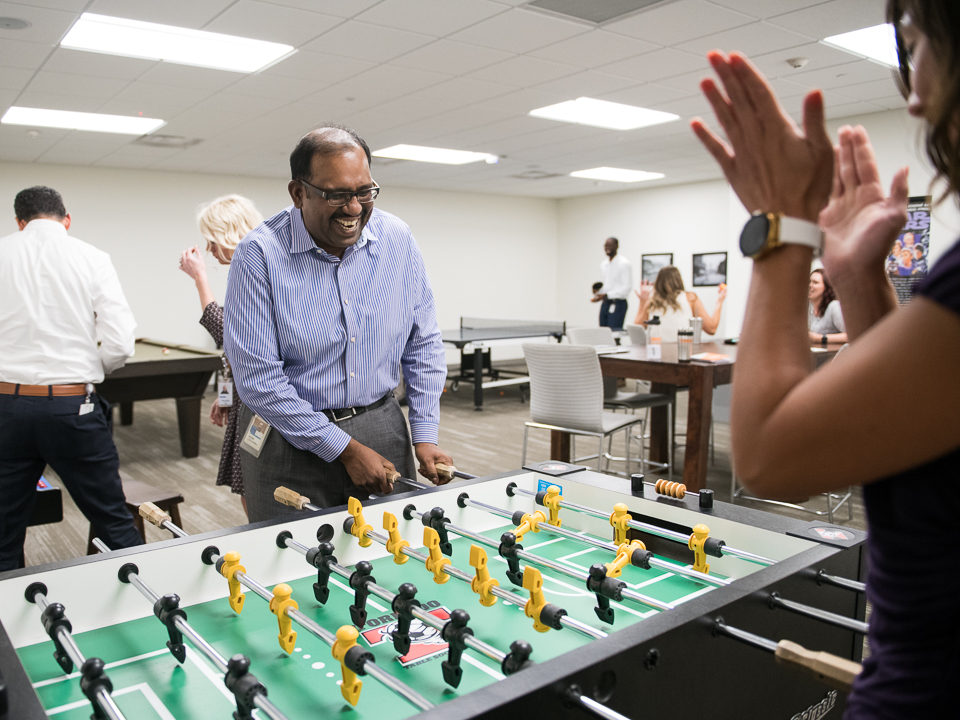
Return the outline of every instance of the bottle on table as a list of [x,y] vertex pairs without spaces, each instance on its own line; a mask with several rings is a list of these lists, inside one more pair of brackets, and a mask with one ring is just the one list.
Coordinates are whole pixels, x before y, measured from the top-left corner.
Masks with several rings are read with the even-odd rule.
[[662,337],[661,333],[660,320],[658,315],[654,315],[647,323],[647,335],[646,356],[648,360],[660,360],[662,356]]

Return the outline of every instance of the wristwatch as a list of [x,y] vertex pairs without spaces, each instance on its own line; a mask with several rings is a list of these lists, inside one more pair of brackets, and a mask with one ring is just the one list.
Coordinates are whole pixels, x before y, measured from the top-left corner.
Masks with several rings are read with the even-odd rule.
[[755,212],[745,225],[740,237],[740,248],[744,255],[755,260],[762,258],[774,249],[785,244],[798,244],[812,247],[817,257],[822,245],[822,236],[819,227],[814,223],[794,218],[786,217],[778,213],[767,213]]

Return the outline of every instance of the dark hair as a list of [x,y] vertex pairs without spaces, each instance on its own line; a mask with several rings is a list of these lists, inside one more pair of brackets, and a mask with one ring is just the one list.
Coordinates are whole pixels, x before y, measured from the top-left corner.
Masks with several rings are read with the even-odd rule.
[[594,282],[592,285],[592,291],[595,293],[599,291],[602,288],[603,284],[602,282]]
[[21,191],[16,195],[14,203],[15,215],[18,220],[28,222],[38,217],[49,217],[61,220],[66,217],[67,213],[61,196],[57,191],[45,186],[35,186]]
[[615,247],[619,249],[619,240],[615,237],[610,236],[612,237],[607,238],[607,240],[611,240],[615,243]]
[[937,173],[934,182],[944,178],[949,182],[941,201],[951,192],[960,191],[960,142],[957,138],[957,125],[960,120],[960,4],[954,0],[887,0],[887,19],[896,29],[896,41],[899,65],[899,86],[905,98],[910,92],[910,59],[902,35],[902,21],[906,14],[929,40],[940,69],[938,105],[933,110],[932,121],[927,124],[925,141],[926,151]]
[[823,269],[819,268],[812,271],[811,276],[815,273],[820,273],[824,286],[824,291],[819,303],[816,313],[817,317],[823,317],[829,304],[837,298],[835,291],[829,281]]
[[318,126],[303,136],[290,156],[291,175],[293,180],[303,179],[308,180],[311,176],[311,165],[314,155],[324,155],[341,154],[351,149],[358,147],[364,151],[369,166],[372,162],[371,152],[367,144],[360,135],[352,129],[342,125],[333,123],[325,123]]

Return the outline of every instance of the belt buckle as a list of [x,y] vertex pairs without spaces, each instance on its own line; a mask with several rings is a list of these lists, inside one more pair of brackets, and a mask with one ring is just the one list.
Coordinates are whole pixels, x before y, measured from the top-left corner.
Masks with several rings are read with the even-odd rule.
[[331,415],[334,422],[337,423],[350,418],[357,415],[356,408],[352,407],[343,409],[346,414],[344,416],[340,417],[337,416],[337,410],[335,409],[330,410]]

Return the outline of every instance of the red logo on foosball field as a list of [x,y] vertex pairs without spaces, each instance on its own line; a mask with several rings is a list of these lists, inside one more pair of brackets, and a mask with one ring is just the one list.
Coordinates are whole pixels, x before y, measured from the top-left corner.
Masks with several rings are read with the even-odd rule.
[[836,528],[813,528],[820,536],[826,540],[852,540],[853,536],[848,534],[843,531]]
[[[411,641],[410,651],[397,659],[403,667],[411,667],[445,654],[449,644],[441,638],[440,631],[423,623],[415,617],[411,622],[409,634]],[[371,647],[386,643],[392,643],[392,633],[399,627],[395,614],[388,614],[368,621],[369,625],[376,626],[360,634]],[[430,614],[445,622],[450,616],[448,610],[435,601],[430,601],[423,606]]]

